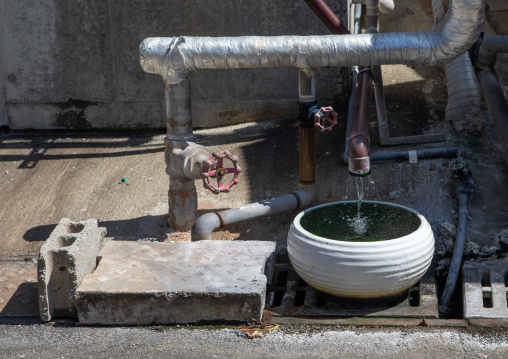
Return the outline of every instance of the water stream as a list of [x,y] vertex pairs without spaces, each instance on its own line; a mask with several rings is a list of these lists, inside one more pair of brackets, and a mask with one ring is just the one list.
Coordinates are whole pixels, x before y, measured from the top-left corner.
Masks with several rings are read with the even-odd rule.
[[[354,177],[357,194],[357,201],[358,199],[357,208],[357,216],[350,221],[350,225],[355,233],[359,236],[365,235],[367,228],[367,218],[361,216],[361,210],[362,202],[364,198],[364,177]],[[371,186],[374,186],[374,181],[371,175],[366,177],[366,178]]]

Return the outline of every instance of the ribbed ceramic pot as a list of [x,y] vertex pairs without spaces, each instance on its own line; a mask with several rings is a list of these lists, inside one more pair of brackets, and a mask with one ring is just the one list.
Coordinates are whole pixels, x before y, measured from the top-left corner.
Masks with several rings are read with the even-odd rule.
[[333,240],[313,235],[301,226],[301,219],[308,213],[322,207],[347,203],[349,202],[338,202],[317,206],[300,213],[294,220],[290,228],[288,236],[288,251],[290,260],[294,268],[303,280],[313,287],[323,292],[337,296],[352,298],[376,298],[393,296],[400,293],[414,285],[425,274],[431,263],[434,251],[434,236],[429,223],[422,215],[409,208],[391,203],[365,201],[363,202],[397,207],[415,214],[421,221],[419,228],[408,235],[402,237],[372,242],[357,242]]

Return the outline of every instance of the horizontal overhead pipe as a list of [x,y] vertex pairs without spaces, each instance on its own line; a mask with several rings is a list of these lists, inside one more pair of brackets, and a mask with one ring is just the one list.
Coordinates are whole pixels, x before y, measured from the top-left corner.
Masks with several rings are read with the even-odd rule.
[[478,39],[485,16],[485,0],[450,0],[448,11],[444,19],[435,29],[415,32],[348,35],[342,36],[329,35],[317,36],[280,36],[268,37],[254,36],[232,37],[193,37],[147,38],[140,44],[140,63],[145,72],[161,75],[167,84],[177,84],[185,80],[191,71],[199,69],[230,69],[293,66],[305,71],[328,66],[348,66],[361,65],[366,66],[386,64],[412,64],[417,65],[446,63],[468,50]]

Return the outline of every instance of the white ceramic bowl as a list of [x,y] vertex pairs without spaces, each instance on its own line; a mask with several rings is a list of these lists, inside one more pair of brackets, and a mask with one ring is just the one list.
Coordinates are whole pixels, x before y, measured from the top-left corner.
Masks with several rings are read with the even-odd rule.
[[373,298],[386,297],[398,294],[411,287],[425,274],[431,263],[434,251],[434,236],[429,223],[422,215],[409,208],[391,203],[363,201],[369,203],[393,206],[412,212],[419,217],[421,223],[418,229],[406,236],[387,240],[371,242],[353,242],[333,240],[316,236],[302,228],[300,222],[303,216],[311,211],[322,207],[348,202],[336,202],[313,207],[297,215],[290,228],[288,236],[288,251],[290,260],[294,268],[303,280],[313,287],[323,292],[342,297],[357,298]]

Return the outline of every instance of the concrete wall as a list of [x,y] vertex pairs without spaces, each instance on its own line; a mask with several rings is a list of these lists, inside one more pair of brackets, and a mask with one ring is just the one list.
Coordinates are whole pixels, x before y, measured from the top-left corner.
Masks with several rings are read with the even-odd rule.
[[[0,111],[7,116],[0,116],[0,125],[5,124],[14,129],[61,129],[165,127],[164,100],[164,86],[160,77],[144,73],[139,65],[138,46],[145,37],[182,35],[197,36],[285,35],[325,34],[329,32],[303,1],[283,0],[221,0],[215,1],[195,0],[1,0],[0,5]],[[289,117],[297,114],[297,70],[292,68],[223,71],[222,70],[199,71],[191,75],[194,124],[202,127],[268,118]],[[343,77],[336,68],[318,70],[317,87],[318,99],[332,100],[340,96],[345,86]],[[338,13],[345,14],[341,0],[327,2]]]

